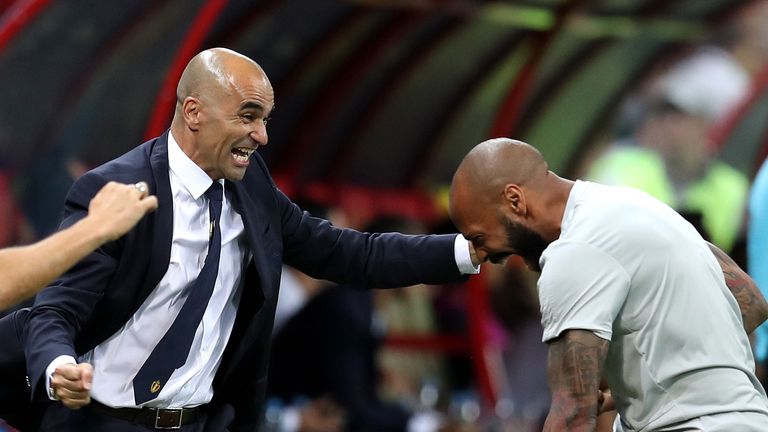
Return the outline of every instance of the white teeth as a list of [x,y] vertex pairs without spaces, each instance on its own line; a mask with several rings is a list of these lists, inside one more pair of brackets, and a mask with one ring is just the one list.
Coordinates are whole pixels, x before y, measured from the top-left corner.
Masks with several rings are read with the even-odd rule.
[[247,162],[252,154],[255,152],[255,149],[241,148],[236,148],[232,153],[234,159],[239,162]]

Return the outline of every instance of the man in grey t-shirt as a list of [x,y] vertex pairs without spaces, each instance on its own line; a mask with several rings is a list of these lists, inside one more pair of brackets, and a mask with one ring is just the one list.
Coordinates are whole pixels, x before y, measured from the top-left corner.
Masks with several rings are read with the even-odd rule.
[[540,152],[523,142],[498,138],[478,145],[465,157],[454,178],[451,191],[451,217],[465,236],[473,243],[480,259],[500,262],[513,253],[522,256],[529,267],[542,272],[538,284],[545,341],[549,346],[548,374],[553,400],[544,431],[593,431],[600,406],[598,387],[602,377],[608,379],[624,431],[768,431],[768,399],[754,374],[754,361],[746,334],[768,317],[768,305],[749,277],[722,252],[705,242],[692,226],[669,207],[639,191],[563,179],[550,172]]

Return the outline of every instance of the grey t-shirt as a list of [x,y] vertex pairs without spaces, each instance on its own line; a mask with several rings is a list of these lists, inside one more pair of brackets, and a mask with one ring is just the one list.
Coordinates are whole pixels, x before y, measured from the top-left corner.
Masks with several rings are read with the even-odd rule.
[[726,286],[720,266],[706,243],[691,225],[670,208],[640,191],[579,181],[575,183],[566,206],[560,237],[545,250],[540,261],[542,272],[538,284],[545,343],[569,329],[586,329],[611,342],[605,370],[625,431],[650,431],[677,430],[682,423],[698,417],[730,412],[754,412],[762,415],[746,417],[764,419],[753,429],[736,425],[734,431],[768,430],[768,400],[754,373],[754,361],[737,302]]

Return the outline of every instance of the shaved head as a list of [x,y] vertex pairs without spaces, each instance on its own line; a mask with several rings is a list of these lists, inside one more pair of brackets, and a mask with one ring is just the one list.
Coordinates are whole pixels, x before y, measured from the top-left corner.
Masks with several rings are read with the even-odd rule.
[[547,174],[547,165],[541,153],[532,146],[524,142],[507,138],[495,138],[481,143],[476,146],[465,156],[456,172],[453,180],[452,189],[457,187],[465,189],[478,198],[493,199],[499,195],[506,184],[526,185],[531,186]]
[[507,138],[497,138],[480,143],[467,154],[456,171],[451,186],[449,207],[451,219],[459,229],[474,245],[478,258],[502,263],[508,255],[520,255],[531,269],[538,269],[538,261],[543,251],[559,234],[561,214],[570,189],[571,182],[561,179],[549,171],[547,164],[539,151],[527,143]]
[[253,60],[241,54],[226,48],[212,48],[199,53],[190,61],[184,70],[177,86],[177,99],[180,103],[187,97],[206,98],[220,93],[230,94],[233,88],[241,85],[240,81],[244,76],[252,79],[263,80],[269,83],[267,76],[261,67]]

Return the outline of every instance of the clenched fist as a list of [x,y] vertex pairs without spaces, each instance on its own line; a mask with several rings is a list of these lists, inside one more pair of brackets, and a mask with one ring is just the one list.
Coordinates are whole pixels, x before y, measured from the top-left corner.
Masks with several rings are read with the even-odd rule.
[[51,377],[50,385],[54,398],[70,409],[78,409],[90,403],[90,393],[93,377],[93,367],[87,363],[79,364],[65,364],[57,367]]

